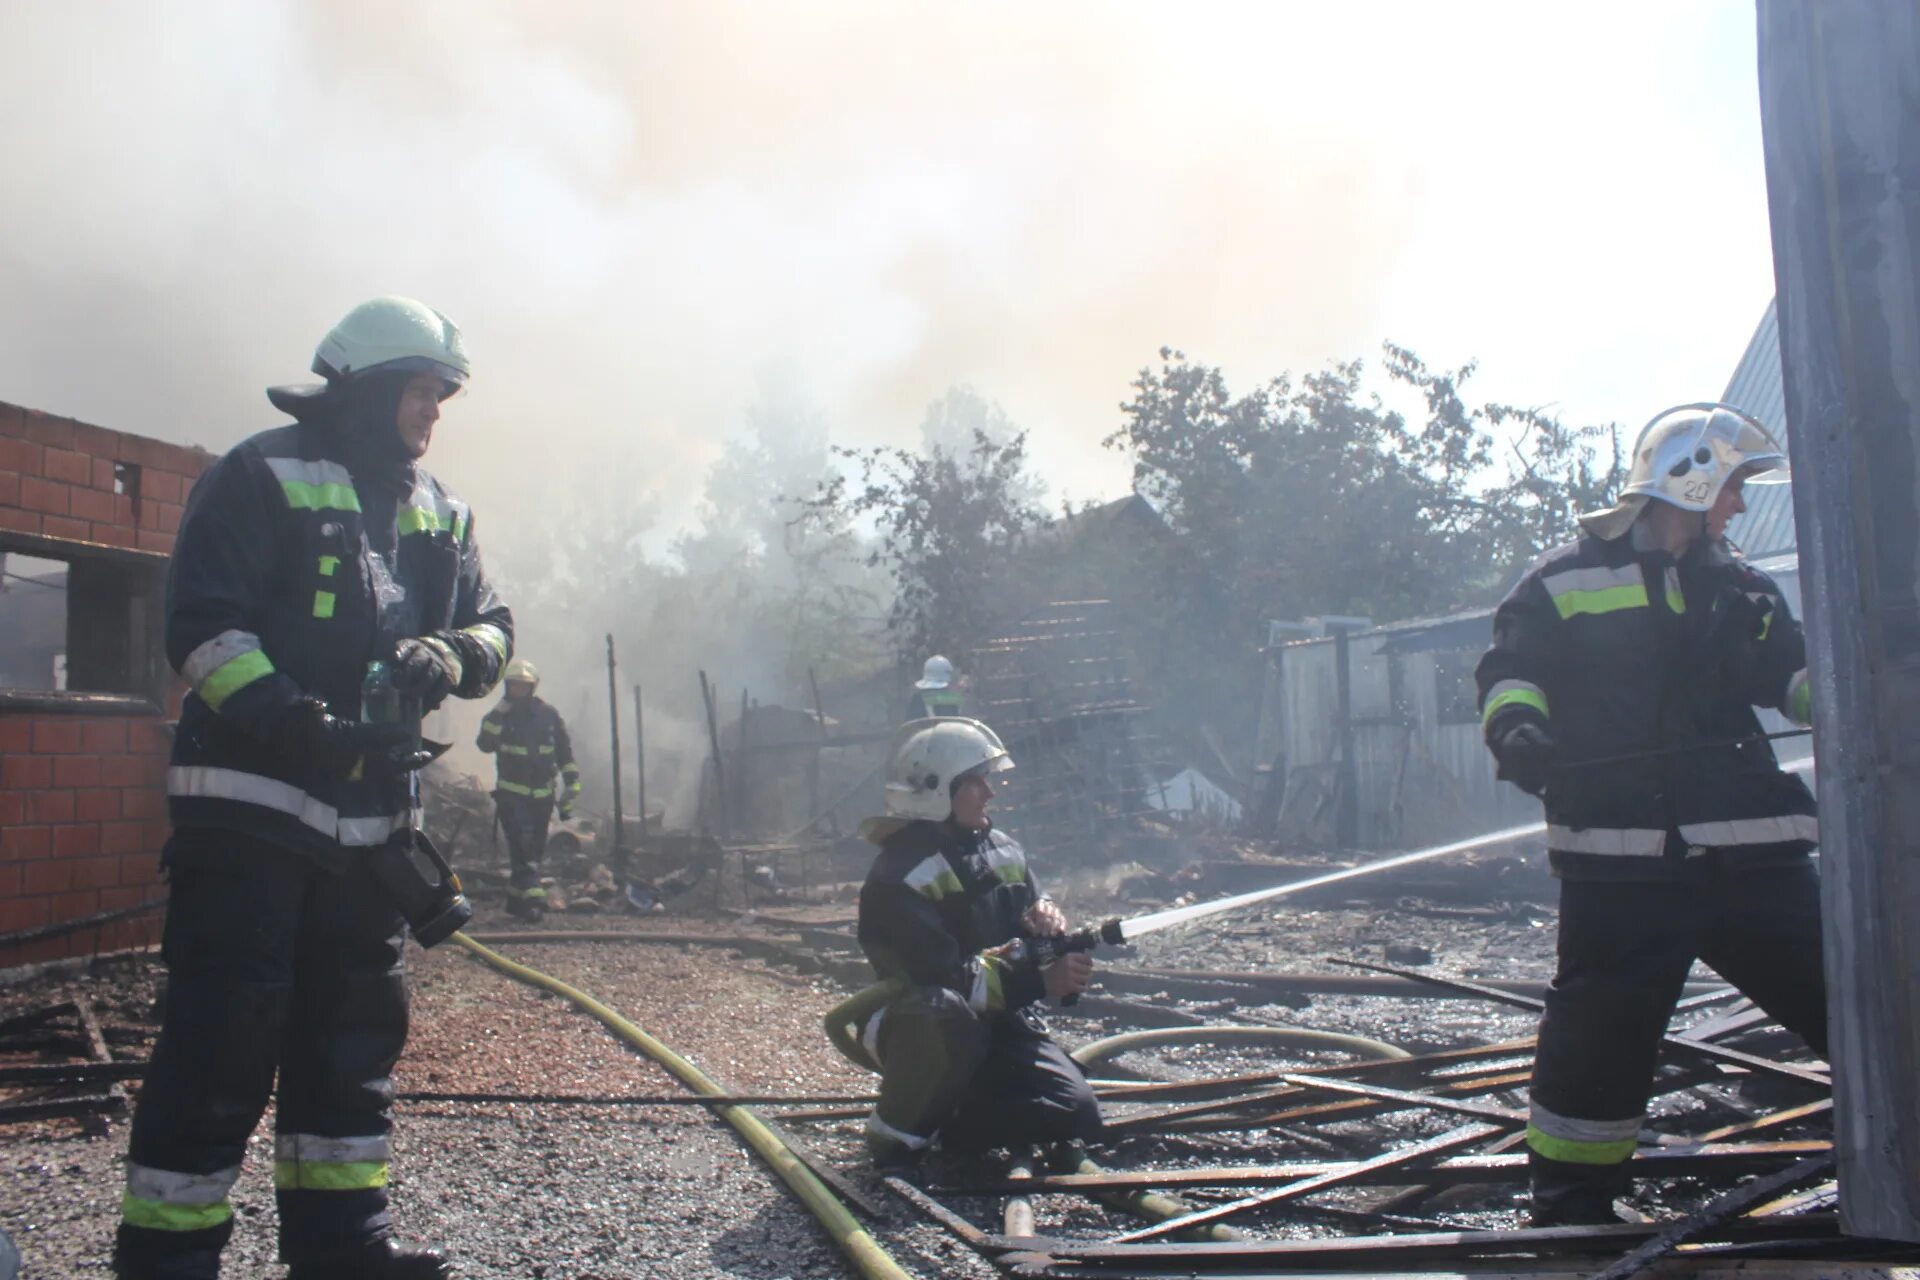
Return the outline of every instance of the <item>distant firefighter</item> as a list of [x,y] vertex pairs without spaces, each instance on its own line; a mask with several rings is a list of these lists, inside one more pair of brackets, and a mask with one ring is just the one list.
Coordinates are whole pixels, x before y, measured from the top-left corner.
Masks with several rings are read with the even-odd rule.
[[511,864],[508,910],[521,919],[538,919],[543,913],[547,893],[541,883],[541,864],[556,803],[560,820],[569,821],[581,788],[579,768],[574,760],[566,727],[558,711],[535,695],[539,675],[531,663],[518,657],[506,669],[504,697],[484,719],[478,737],[479,749],[497,755],[496,814],[508,844]]
[[1044,940],[1065,938],[1068,924],[1058,906],[1038,889],[1020,845],[994,828],[986,812],[994,794],[990,774],[1013,767],[1001,740],[985,724],[964,718],[927,718],[898,729],[886,768],[886,816],[862,823],[862,834],[881,848],[860,894],[858,938],[882,983],[841,1006],[858,1026],[842,1047],[883,1075],[879,1100],[865,1127],[868,1151],[877,1168],[912,1166],[938,1135],[949,1149],[980,1149],[1017,1143],[1074,1143],[1098,1137],[1104,1128],[1097,1102],[1082,1071],[1049,1036],[1039,1013],[1040,1000],[1075,998],[1091,980],[1092,962],[1084,951],[1052,956]]
[[963,697],[952,661],[936,653],[925,661],[921,678],[914,684],[905,719],[910,720],[937,717],[957,717],[963,713]]
[[1753,708],[1776,708],[1803,725],[1811,719],[1803,634],[1774,581],[1734,553],[1723,536],[1749,478],[1785,472],[1786,457],[1760,424],[1725,404],[1695,404],[1664,411],[1642,430],[1620,504],[1582,517],[1580,539],[1541,555],[1496,611],[1493,642],[1477,668],[1485,735],[1502,777],[1545,801],[1551,867],[1562,880],[1557,974],[1547,993],[1532,1082],[1529,1142],[1534,1223],[1559,1226],[1617,1221],[1611,1202],[1625,1187],[1662,1036],[1691,965],[1701,958],[1821,1054],[1827,1049],[1818,875],[1809,854],[1819,839],[1814,799],[1801,779],[1781,769]]

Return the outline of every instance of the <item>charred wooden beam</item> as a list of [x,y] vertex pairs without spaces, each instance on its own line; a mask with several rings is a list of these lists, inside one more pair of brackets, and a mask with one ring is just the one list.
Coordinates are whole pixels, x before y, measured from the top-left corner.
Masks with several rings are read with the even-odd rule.
[[1336,1188],[1362,1175],[1388,1169],[1404,1169],[1427,1162],[1438,1156],[1470,1146],[1503,1132],[1499,1126],[1473,1123],[1434,1138],[1402,1147],[1361,1163],[1351,1169],[1300,1179],[1277,1188],[1218,1205],[1112,1238],[1115,1245],[1150,1240],[1215,1222],[1288,1200]]
[[[1330,1174],[1349,1173],[1352,1185],[1396,1186],[1412,1177],[1433,1186],[1502,1185],[1526,1181],[1528,1157],[1523,1154],[1455,1156],[1419,1170],[1414,1176],[1397,1169],[1360,1172],[1361,1161],[1298,1162],[1268,1165],[1110,1171],[1099,1174],[1061,1174],[1036,1176],[1015,1186],[1009,1179],[990,1179],[933,1187],[930,1192],[947,1196],[1011,1194],[1016,1189],[1032,1194],[1070,1193],[1151,1188],[1171,1190],[1275,1186]],[[1714,1144],[1693,1147],[1641,1148],[1634,1156],[1630,1168],[1634,1178],[1723,1178],[1775,1171],[1782,1166],[1831,1151],[1831,1144],[1823,1140],[1768,1143]]]

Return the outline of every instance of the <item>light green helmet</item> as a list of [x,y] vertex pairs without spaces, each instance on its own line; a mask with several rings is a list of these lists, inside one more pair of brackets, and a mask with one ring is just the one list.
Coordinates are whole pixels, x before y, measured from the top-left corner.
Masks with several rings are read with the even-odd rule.
[[366,374],[377,372],[425,373],[439,378],[444,385],[443,399],[466,384],[472,370],[459,327],[444,314],[416,300],[397,296],[382,296],[356,306],[324,336],[316,349],[311,369],[327,380],[323,386],[271,386],[267,395],[275,406],[298,417],[325,399],[333,390]]
[[333,383],[376,370],[433,373],[457,389],[470,378],[471,368],[460,329],[449,317],[421,302],[398,296],[382,296],[356,306],[324,336],[316,351],[311,369]]

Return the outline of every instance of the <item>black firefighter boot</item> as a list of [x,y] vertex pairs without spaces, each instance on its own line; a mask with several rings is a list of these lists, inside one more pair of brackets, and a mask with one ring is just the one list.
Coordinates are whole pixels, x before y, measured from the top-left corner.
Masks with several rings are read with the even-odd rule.
[[407,1249],[386,1238],[366,1243],[353,1249],[293,1263],[286,1280],[454,1280],[451,1262],[437,1249]]
[[1626,1165],[1585,1166],[1546,1159],[1530,1152],[1531,1209],[1529,1225],[1536,1227],[1555,1227],[1611,1225],[1628,1221],[1614,1207],[1615,1198],[1626,1191]]

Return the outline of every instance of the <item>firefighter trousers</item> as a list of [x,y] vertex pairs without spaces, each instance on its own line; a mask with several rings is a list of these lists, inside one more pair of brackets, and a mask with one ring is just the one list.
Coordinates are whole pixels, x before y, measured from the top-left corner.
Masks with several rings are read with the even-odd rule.
[[878,1045],[883,1072],[878,1104],[869,1124],[869,1132],[922,1148],[938,1131],[949,1149],[980,1150],[1003,1145],[1096,1139],[1104,1129],[1098,1105],[1084,1073],[1035,1020],[1021,1013],[976,1014],[956,991],[928,985],[888,1005],[879,1028]]
[[1699,958],[1824,1057],[1827,1033],[1818,872],[1808,856],[1773,864],[1743,864],[1736,849],[1688,860],[1685,882],[1564,880],[1561,887],[1557,974],[1546,995],[1533,1074],[1528,1140],[1535,1221],[1545,1225],[1610,1220],[1612,1199],[1625,1190],[1627,1166],[1640,1131],[1663,1036],[1693,961]]
[[177,830],[164,852],[171,886],[162,950],[169,972],[162,1026],[135,1110],[116,1259],[123,1275],[201,1280],[217,1275],[219,1254],[232,1230],[231,1189],[278,1076],[274,1173],[282,1258],[294,1262],[327,1256],[390,1235],[387,1193],[392,1068],[403,1050],[408,1024],[403,920],[362,865],[331,874],[299,855],[253,837],[225,831]]
[[541,869],[553,806],[551,797],[520,797],[505,793],[495,793],[496,814],[508,846],[510,865],[510,887],[518,895],[528,897],[545,897],[541,884]]

